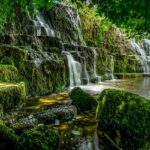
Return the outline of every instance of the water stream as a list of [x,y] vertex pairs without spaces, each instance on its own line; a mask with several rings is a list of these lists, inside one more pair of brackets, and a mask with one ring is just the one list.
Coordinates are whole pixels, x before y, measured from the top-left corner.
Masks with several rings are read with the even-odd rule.
[[45,32],[44,34],[47,36],[54,37],[55,37],[55,35],[54,28],[53,30],[47,22],[46,24],[46,21],[43,16],[39,13],[34,20],[33,18],[32,20],[34,24],[34,32],[35,36],[41,36],[43,33],[43,28]]
[[69,72],[70,86],[71,87],[77,86],[81,85],[81,64],[79,62],[74,59],[70,52],[66,51],[63,51],[63,54],[67,57]]
[[114,74],[114,58],[115,57],[111,56],[111,79],[114,80],[115,79]]
[[137,55],[138,55],[142,65],[143,65],[142,68],[144,73],[150,73],[150,52],[149,54],[150,50],[150,40],[145,39],[141,45],[135,42],[134,38],[132,41],[131,39],[131,44],[135,51]]

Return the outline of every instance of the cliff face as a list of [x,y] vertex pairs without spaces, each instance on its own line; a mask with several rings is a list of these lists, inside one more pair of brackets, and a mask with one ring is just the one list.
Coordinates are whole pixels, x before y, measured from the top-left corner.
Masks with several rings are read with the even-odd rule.
[[37,13],[33,15],[25,14],[18,12],[16,14],[14,23],[10,24],[6,24],[2,34],[0,36],[0,62],[4,65],[8,64],[15,66],[18,70],[20,78],[17,80],[25,80],[27,84],[28,89],[28,93],[32,95],[41,95],[59,90],[64,88],[69,85],[69,73],[68,68],[67,61],[66,57],[62,53],[62,51],[69,51],[81,64],[82,69],[86,66],[83,64],[87,63],[87,69],[89,70],[89,74],[92,74],[93,70],[94,54],[92,50],[94,48],[87,47],[84,42],[82,35],[80,19],[77,10],[71,7],[63,6],[59,5],[49,11],[42,11]]
[[[112,54],[110,46],[107,40],[111,36],[103,35],[104,44],[100,45],[90,45],[93,47],[89,47],[84,40],[82,32],[82,26],[78,12],[75,8],[70,7],[66,6],[58,5],[49,11],[42,10],[39,12],[34,13],[36,14],[23,13],[17,8],[13,23],[7,23],[4,27],[3,32],[0,36],[0,63],[4,65],[11,65],[16,67],[18,71],[18,81],[22,80],[26,81],[28,90],[28,94],[33,96],[37,95],[41,95],[54,92],[63,89],[69,85],[72,79],[68,77],[70,71],[68,65],[68,53],[74,57],[76,64],[73,64],[72,67],[77,67],[76,65],[78,64],[79,72],[80,79],[82,84],[91,81],[96,82],[98,75],[97,77],[96,69],[98,73],[105,72],[110,72],[111,66],[109,58]],[[121,61],[122,66],[128,64],[123,62],[127,59]],[[119,51],[117,49],[115,55],[116,57]],[[116,58],[116,64],[120,62]],[[71,78],[75,78],[74,74]],[[96,49],[95,46],[100,46]],[[11,82],[6,80],[5,80],[5,82]],[[117,66],[116,70],[118,69],[121,73]],[[134,69],[131,67],[131,71]],[[74,68],[73,69],[76,72]]]

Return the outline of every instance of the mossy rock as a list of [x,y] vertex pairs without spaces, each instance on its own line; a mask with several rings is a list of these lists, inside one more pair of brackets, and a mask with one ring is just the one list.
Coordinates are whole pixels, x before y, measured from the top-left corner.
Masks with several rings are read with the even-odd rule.
[[4,65],[0,64],[0,81],[3,82],[12,82],[19,81],[19,76],[18,71],[16,67],[11,65]]
[[16,107],[17,106],[22,103],[26,95],[25,83],[23,82],[21,82],[17,84],[0,84],[0,104],[2,104],[4,111],[7,111],[11,109]]
[[3,116],[3,107],[0,103],[0,117]]
[[97,117],[99,125],[99,127],[103,129],[112,139],[116,139],[111,135],[119,132],[120,137],[119,144],[123,149],[128,149],[137,150],[142,148],[145,150],[149,147],[145,146],[150,144],[150,101],[142,97],[132,93],[125,91],[118,90],[112,89],[107,89],[102,92],[99,98],[98,106],[97,111]]
[[72,104],[76,106],[78,111],[82,111],[80,112],[84,111],[91,110],[97,106],[97,103],[95,99],[89,94],[81,89],[82,88],[77,87],[75,88],[71,91],[69,95],[72,100]]
[[11,150],[15,150],[16,149],[16,145],[18,137],[11,128],[9,128],[3,124],[3,123],[0,119],[0,149],[2,150],[6,150],[11,148]]
[[18,149],[23,150],[54,150],[58,149],[59,136],[53,131],[49,129],[47,128],[49,127],[44,126],[42,127],[35,128],[25,131],[20,137],[18,143],[19,143],[18,145]]

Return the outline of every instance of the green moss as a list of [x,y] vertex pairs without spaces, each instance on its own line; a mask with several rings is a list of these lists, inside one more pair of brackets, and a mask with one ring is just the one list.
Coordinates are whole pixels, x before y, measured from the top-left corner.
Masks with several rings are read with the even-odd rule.
[[0,149],[3,150],[10,149],[11,147],[11,150],[15,150],[15,148],[17,141],[18,137],[11,128],[8,128],[8,127],[4,125],[2,121],[0,121]]
[[94,109],[97,104],[96,100],[92,96],[81,89],[82,88],[77,87],[75,88],[71,91],[69,95],[72,100],[72,104],[76,106],[79,111],[84,111]]
[[7,111],[17,106],[24,100],[26,94],[25,83],[23,82],[21,82],[17,84],[4,84],[0,85],[0,103],[2,104],[4,111]]
[[142,76],[142,73],[116,73],[115,76],[119,79],[123,79],[136,78],[142,78],[143,74]]
[[12,58],[7,56],[5,56],[1,59],[0,63],[3,64],[4,64],[7,65],[5,64],[10,65],[14,65],[14,62]]
[[120,143],[119,143],[123,149],[128,149],[130,146],[130,149],[135,150],[139,149],[140,148],[144,145],[150,144],[150,114],[150,101],[142,97],[132,93],[124,91],[108,89],[103,91],[100,96],[99,101],[97,112],[97,117],[99,122],[99,126],[105,130],[114,140],[112,133],[118,130],[120,133]]
[[18,73],[18,72],[17,68],[11,65],[0,65],[0,81],[3,82],[14,82],[19,80]]
[[3,116],[3,107],[0,103],[0,117]]
[[39,128],[34,128],[26,131],[23,133],[19,139],[18,149],[25,150],[54,150],[58,149],[58,143],[59,137],[55,132],[51,130],[46,127],[37,127]]

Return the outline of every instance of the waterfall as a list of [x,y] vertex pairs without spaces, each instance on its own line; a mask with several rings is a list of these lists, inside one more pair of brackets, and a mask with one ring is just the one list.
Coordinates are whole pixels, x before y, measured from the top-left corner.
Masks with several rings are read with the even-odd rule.
[[42,34],[42,28],[43,28],[46,34],[46,36],[55,37],[55,33],[53,29],[47,24],[43,16],[39,13],[34,20],[32,20],[34,24],[34,34],[37,36],[41,36]]
[[[146,42],[145,44],[143,40],[143,46],[140,47],[135,41],[136,40],[131,40],[131,44],[137,55],[138,55],[141,62],[144,66],[143,65],[143,69],[144,73],[149,73],[150,72],[150,68],[149,64],[148,64],[150,60],[149,56],[146,55]],[[145,50],[144,48],[145,46]]]
[[97,75],[96,66],[97,57],[97,53],[95,48],[92,48],[92,51],[94,55],[93,68],[92,82],[95,82],[93,83],[98,82],[101,80],[100,76]]
[[114,80],[115,79],[114,76],[114,58],[115,57],[111,56],[111,79]]
[[92,138],[87,138],[83,139],[83,141],[79,146],[79,150],[100,150],[99,145],[97,132],[95,132]]
[[70,85],[70,87],[77,86],[81,85],[81,64],[75,60],[74,59],[70,52],[66,51],[61,52],[67,57],[68,64],[69,70]]
[[83,71],[83,77],[82,78],[83,84],[89,84],[89,76],[87,70],[86,61],[84,57]]

